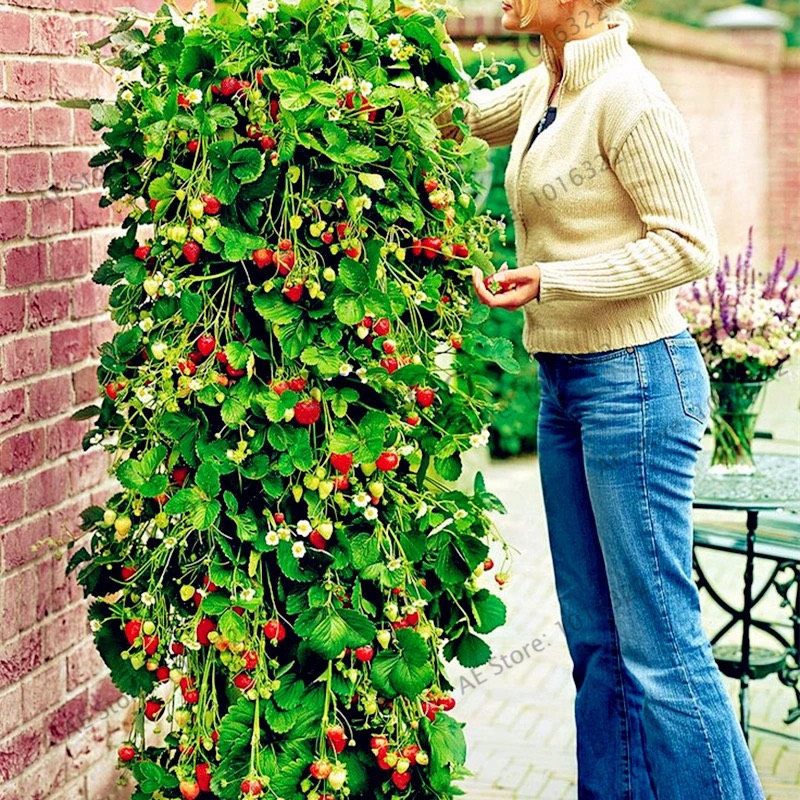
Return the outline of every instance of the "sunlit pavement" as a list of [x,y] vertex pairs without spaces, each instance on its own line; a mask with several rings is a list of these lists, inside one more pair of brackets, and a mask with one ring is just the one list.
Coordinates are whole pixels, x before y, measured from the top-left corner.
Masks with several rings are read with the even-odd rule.
[[[450,675],[456,687],[457,706],[454,713],[467,723],[468,766],[476,776],[462,782],[468,800],[556,800],[576,797],[575,729],[572,708],[574,695],[568,651],[561,628],[549,554],[537,459],[530,458],[482,466],[488,489],[502,498],[510,513],[497,521],[506,540],[518,550],[511,582],[500,592],[509,609],[508,624],[488,637],[495,657],[489,665],[473,672],[451,664]],[[768,800],[796,800],[800,795],[800,744],[771,734],[751,731],[751,747]],[[782,720],[795,697],[774,676],[754,684],[751,694],[751,724],[800,737],[800,721],[785,726]],[[742,578],[738,562],[731,563],[730,556],[704,551],[704,563],[714,582],[737,592]],[[703,601],[709,632],[722,619]],[[736,704],[738,683],[725,679],[731,696]],[[786,610],[779,610],[777,602],[772,606],[779,618],[786,618]]]

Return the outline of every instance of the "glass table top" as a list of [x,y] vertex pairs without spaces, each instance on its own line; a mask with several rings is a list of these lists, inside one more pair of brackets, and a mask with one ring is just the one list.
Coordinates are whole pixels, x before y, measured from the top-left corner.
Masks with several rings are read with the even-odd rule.
[[786,454],[762,453],[753,455],[757,471],[750,476],[707,474],[711,453],[706,449],[699,454],[695,478],[695,507],[720,509],[765,511],[783,509],[800,510],[800,454]]

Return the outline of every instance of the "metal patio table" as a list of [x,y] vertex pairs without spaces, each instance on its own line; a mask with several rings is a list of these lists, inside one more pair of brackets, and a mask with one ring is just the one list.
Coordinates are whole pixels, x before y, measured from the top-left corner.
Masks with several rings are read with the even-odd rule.
[[[709,474],[710,453],[705,450],[700,453],[695,476],[694,508],[740,512],[744,513],[743,528],[731,522],[695,523],[693,561],[697,585],[731,618],[710,638],[716,661],[722,673],[739,681],[740,721],[745,737],[749,739],[749,682],[774,674],[795,693],[796,706],[789,710],[785,722],[789,723],[800,719],[800,546],[800,454],[758,454],[754,456],[756,472],[751,476]],[[698,548],[741,554],[744,558],[743,586],[741,607],[736,607],[724,599],[709,580],[698,558]],[[789,608],[788,620],[784,622],[759,618],[757,606],[772,592],[778,592],[782,606]],[[754,566],[757,558],[772,561],[769,578],[758,587],[754,587]],[[752,646],[751,640],[754,629],[762,631],[775,641],[777,649]],[[741,623],[741,644],[718,644],[724,635]],[[786,637],[778,628],[789,628]]]

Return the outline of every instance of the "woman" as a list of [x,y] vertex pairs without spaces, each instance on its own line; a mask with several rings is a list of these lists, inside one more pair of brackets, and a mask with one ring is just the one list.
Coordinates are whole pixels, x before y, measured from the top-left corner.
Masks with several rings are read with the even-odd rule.
[[473,285],[481,300],[489,306],[525,310],[524,346],[538,362],[542,391],[538,430],[541,475],[557,591],[577,689],[576,704],[579,797],[606,800],[750,800],[765,796],[702,627],[698,594],[692,576],[692,485],[696,458],[708,419],[709,381],[700,352],[674,302],[677,286],[710,275],[719,261],[716,233],[694,164],[684,120],[628,41],[629,17],[613,3],[584,0],[510,0],[502,5],[506,29],[541,35],[542,63],[498,89],[473,91],[467,119],[474,133],[494,146],[512,144],[506,186],[515,225],[518,268],[497,272],[491,292],[476,269]]

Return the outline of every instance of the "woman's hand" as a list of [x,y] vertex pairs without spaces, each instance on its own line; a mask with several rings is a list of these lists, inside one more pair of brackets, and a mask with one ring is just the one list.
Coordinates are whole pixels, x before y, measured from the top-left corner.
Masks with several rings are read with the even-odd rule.
[[[538,266],[533,265],[512,270],[505,267],[484,281],[481,270],[475,266],[473,270],[473,284],[476,292],[481,302],[490,307],[504,308],[510,310],[516,310],[536,298],[539,294],[540,274]],[[488,287],[494,283],[500,286],[499,291],[494,295]]]

